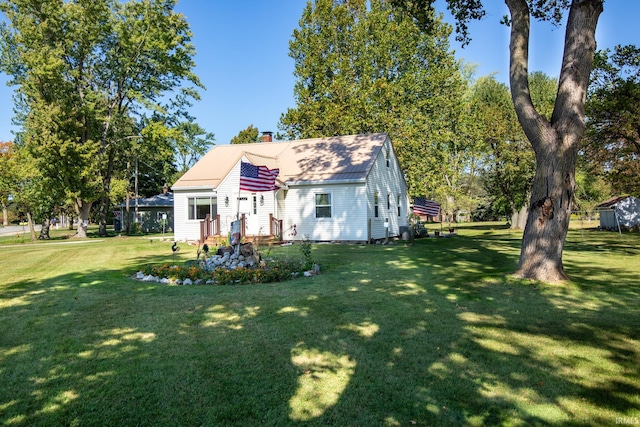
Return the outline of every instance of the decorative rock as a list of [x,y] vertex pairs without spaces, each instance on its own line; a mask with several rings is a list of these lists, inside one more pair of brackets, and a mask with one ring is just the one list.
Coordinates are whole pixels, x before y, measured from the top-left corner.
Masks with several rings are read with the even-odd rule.
[[200,285],[204,283],[204,280],[202,279],[196,279],[195,283],[194,281],[195,285]]
[[160,281],[160,283],[165,284],[170,284],[172,283],[171,279],[166,278],[162,278]]
[[145,276],[143,272],[140,271],[136,273],[135,278],[139,280],[142,280]]
[[180,279],[176,279],[174,283],[177,285],[182,285],[182,280]]
[[306,271],[303,273],[304,277],[309,277],[313,276],[313,272],[311,271]]
[[234,252],[234,248],[231,246],[226,246],[224,247],[218,248],[216,255],[223,255],[226,253],[232,253]]
[[187,278],[183,281],[184,286],[185,285],[192,285],[193,283],[193,281],[191,279]]

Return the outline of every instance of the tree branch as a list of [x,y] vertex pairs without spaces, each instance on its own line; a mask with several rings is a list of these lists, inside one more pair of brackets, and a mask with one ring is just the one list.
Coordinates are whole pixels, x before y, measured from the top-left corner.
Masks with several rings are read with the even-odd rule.
[[541,148],[541,143],[544,139],[543,132],[551,130],[549,122],[536,111],[531,98],[528,79],[528,46],[530,34],[530,11],[526,0],[504,0],[510,10],[511,20],[510,53],[510,89],[516,113],[525,133],[532,145],[534,151],[539,152]]
[[562,66],[559,81],[558,93],[551,123],[560,127],[577,126],[583,131],[585,126],[584,119],[584,108],[596,46],[595,33],[598,18],[603,9],[603,0],[583,0],[573,2],[568,17]]

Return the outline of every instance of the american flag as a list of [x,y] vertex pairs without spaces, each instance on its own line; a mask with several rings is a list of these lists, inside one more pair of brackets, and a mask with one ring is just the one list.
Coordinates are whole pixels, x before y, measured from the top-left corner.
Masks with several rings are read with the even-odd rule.
[[420,197],[414,197],[414,205],[413,210],[415,214],[420,215],[430,216],[431,217],[439,215],[440,209],[440,205],[433,201]]
[[241,162],[240,185],[240,190],[255,192],[268,191],[276,190],[275,180],[279,173],[279,169],[270,169],[265,166],[256,166],[250,163]]

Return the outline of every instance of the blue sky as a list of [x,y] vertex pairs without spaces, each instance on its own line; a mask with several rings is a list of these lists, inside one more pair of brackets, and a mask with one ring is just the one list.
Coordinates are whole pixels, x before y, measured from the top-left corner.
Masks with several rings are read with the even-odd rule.
[[[252,123],[261,131],[277,131],[277,124],[282,113],[293,106],[294,64],[288,53],[288,45],[292,32],[297,25],[307,0],[246,0],[241,2],[217,0],[178,0],[177,10],[185,15],[194,34],[193,41],[197,51],[196,72],[207,89],[201,92],[202,99],[190,110],[199,124],[209,132],[215,133],[216,144],[224,144]],[[477,77],[497,72],[497,79],[504,82],[508,81],[508,55],[509,29],[499,24],[500,18],[508,12],[502,0],[485,0],[488,10],[484,20],[471,24],[472,43],[463,49],[452,39],[452,47],[456,52],[456,57],[477,65]],[[640,44],[637,19],[640,14],[640,0],[607,0],[598,24],[597,37],[599,48],[612,48],[617,44]],[[563,46],[564,28],[554,28],[550,24],[533,22],[530,45],[530,70],[543,72],[556,78],[560,68]],[[5,86],[6,76],[0,75],[0,140],[13,140],[11,121],[12,113],[11,88]],[[437,0],[437,5],[441,8],[445,0]],[[446,10],[441,9],[449,20]]]

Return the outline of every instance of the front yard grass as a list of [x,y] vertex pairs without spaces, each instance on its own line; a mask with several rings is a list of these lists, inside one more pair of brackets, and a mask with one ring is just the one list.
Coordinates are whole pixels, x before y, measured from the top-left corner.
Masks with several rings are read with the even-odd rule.
[[[444,425],[615,425],[618,420],[636,421],[640,415],[640,235],[570,229],[564,259],[571,283],[548,285],[509,278],[517,263],[521,234],[504,229],[499,223],[456,225],[457,238],[417,240],[414,246],[313,245],[312,258],[322,267],[322,275],[275,283],[240,286],[179,286],[135,281],[129,277],[144,264],[172,262],[171,242],[138,237],[55,241],[51,243],[16,244],[0,239],[0,421],[5,426],[62,425],[359,425],[363,426]],[[270,254],[286,258],[300,258],[297,245],[273,248]],[[183,245],[174,262],[196,259],[196,247]]]

